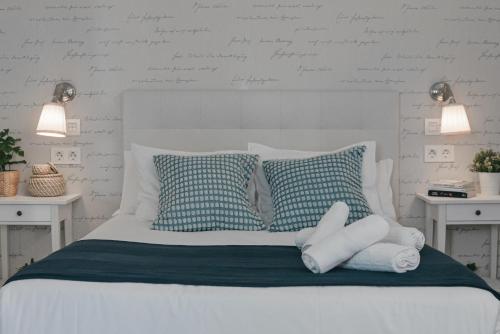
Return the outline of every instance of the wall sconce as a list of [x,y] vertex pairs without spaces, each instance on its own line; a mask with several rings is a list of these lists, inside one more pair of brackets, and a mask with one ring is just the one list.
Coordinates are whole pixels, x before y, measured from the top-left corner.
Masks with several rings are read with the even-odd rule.
[[444,82],[439,82],[431,85],[430,94],[431,98],[442,103],[449,101],[449,104],[443,105],[442,109],[441,124],[441,134],[459,134],[472,132],[470,126],[465,108],[463,104],[457,104],[452,91],[448,83]]
[[76,95],[76,90],[74,86],[67,82],[63,82],[56,85],[51,103],[44,104],[36,130],[37,135],[56,137],[66,137],[66,121],[64,104],[73,100]]

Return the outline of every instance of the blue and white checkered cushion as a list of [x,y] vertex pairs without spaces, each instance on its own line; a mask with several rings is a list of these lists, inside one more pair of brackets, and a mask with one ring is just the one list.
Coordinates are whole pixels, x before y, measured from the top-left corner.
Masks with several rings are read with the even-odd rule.
[[347,225],[372,213],[362,191],[362,178],[361,174],[363,154],[366,146],[359,146],[337,153],[324,155],[306,159],[276,160],[263,161],[263,167],[267,181],[270,185],[274,213],[270,231],[296,231],[308,227],[314,227],[334,202],[343,201],[349,206],[350,210]]
[[220,230],[260,230],[265,228],[262,220],[252,208],[248,200],[247,189],[249,181],[256,167],[257,156],[245,154],[219,154],[207,156],[188,156],[162,155],[154,156],[153,160],[160,180],[159,208],[157,217],[154,221],[152,229],[159,230],[192,232],[197,231]]

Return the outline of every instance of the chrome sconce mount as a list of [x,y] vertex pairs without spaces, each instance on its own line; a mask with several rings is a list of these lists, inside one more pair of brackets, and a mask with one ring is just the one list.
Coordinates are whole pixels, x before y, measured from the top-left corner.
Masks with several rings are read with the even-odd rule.
[[434,100],[442,103],[447,101],[450,100],[450,103],[456,103],[453,93],[449,84],[445,82],[437,82],[432,85],[429,91],[430,97]]
[[76,89],[71,83],[65,82],[61,82],[63,83],[58,83],[55,88],[52,100],[52,102],[57,103],[66,103],[71,101],[75,98],[76,94]]

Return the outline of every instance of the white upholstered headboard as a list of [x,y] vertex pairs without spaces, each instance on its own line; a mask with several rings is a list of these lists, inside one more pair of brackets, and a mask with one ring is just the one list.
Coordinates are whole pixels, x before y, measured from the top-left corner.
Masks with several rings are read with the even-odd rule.
[[134,90],[124,92],[122,103],[124,148],[128,149],[132,143],[179,150],[202,151],[230,149],[246,149],[248,142],[256,142],[282,148],[313,150],[330,150],[365,140],[375,140],[377,144],[377,159],[390,158],[394,160],[393,186],[395,205],[398,209],[399,190],[399,93],[391,91],[287,91],[257,90],[250,91],[238,90]]

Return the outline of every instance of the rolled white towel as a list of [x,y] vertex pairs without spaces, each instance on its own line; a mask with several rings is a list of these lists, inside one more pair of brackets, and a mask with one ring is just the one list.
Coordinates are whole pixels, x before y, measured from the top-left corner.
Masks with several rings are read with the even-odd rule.
[[416,269],[420,262],[420,256],[419,252],[415,247],[403,246],[390,243],[379,242],[374,244],[359,252],[341,265],[344,268],[360,270],[379,271],[402,273]]
[[382,242],[398,244],[399,245],[411,247],[421,250],[425,244],[425,238],[424,234],[417,229],[412,227],[405,227],[396,222],[389,220],[389,231],[386,237],[382,241]]
[[310,228],[305,228],[296,233],[295,238],[295,243],[297,248],[302,249],[307,240],[314,234],[315,230],[315,228],[313,227],[308,227]]
[[306,249],[319,242],[328,236],[338,231],[344,227],[348,217],[349,213],[349,208],[346,203],[342,202],[335,202],[331,207],[323,216],[315,228],[313,233],[306,241],[302,247],[302,251],[305,251]]
[[385,237],[389,229],[388,223],[381,217],[377,215],[370,215],[332,234],[305,250],[302,255],[302,259],[306,267],[314,273],[325,273],[349,259],[358,252],[379,241]]
[[344,227],[349,214],[349,207],[343,202],[335,202],[332,206],[323,216],[317,226],[303,229],[296,233],[295,244],[299,249],[304,250],[308,248],[308,247],[324,238],[328,235]]

